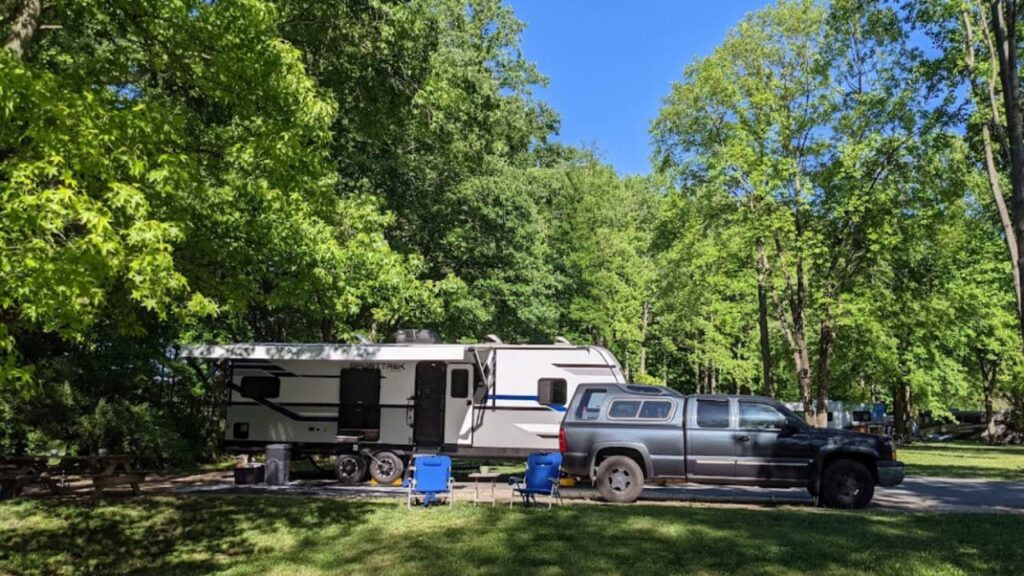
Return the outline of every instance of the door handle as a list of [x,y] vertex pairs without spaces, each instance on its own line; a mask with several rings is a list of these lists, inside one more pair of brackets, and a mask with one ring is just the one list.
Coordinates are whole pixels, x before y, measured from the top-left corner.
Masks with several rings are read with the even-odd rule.
[[750,440],[750,437],[747,435],[738,435],[735,437],[737,441],[746,442]]

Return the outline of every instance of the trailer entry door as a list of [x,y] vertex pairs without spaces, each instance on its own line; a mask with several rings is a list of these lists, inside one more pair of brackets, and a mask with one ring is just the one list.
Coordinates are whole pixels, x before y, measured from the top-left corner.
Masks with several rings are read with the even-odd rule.
[[474,367],[470,364],[451,364],[447,365],[448,389],[445,411],[445,444],[472,445],[472,437],[474,381]]
[[361,434],[365,440],[373,441],[379,439],[380,421],[380,370],[373,368],[348,368],[341,371],[339,399],[338,430],[339,435]]
[[414,443],[426,445],[441,445],[444,439],[444,410],[446,393],[446,365],[442,362],[418,362],[416,369],[414,423]]

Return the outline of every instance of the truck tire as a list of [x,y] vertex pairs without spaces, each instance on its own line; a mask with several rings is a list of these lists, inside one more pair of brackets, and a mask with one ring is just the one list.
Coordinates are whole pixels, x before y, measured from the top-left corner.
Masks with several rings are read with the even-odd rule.
[[868,468],[858,461],[846,459],[842,459],[833,462],[826,467],[823,474],[820,489],[822,501],[827,507],[845,509],[857,509],[866,507],[873,498],[874,488],[874,479]]
[[371,478],[380,484],[385,485],[389,485],[401,478],[404,471],[404,462],[398,455],[393,452],[387,451],[382,451],[372,455],[369,464],[369,471]]
[[335,472],[337,480],[342,484],[347,485],[353,485],[362,482],[365,478],[367,470],[367,463],[366,458],[359,454],[339,454],[335,463]]
[[640,466],[631,458],[627,456],[610,456],[599,464],[596,476],[596,484],[599,492],[605,501],[616,503],[625,503],[637,501],[642,491],[644,484],[644,475]]

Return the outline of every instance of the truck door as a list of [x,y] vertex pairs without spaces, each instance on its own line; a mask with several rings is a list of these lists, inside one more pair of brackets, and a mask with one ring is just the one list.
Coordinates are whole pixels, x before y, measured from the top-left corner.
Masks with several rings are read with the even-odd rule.
[[809,479],[810,465],[814,457],[814,447],[805,434],[800,433],[788,436],[779,436],[787,417],[770,404],[751,400],[738,400],[737,451],[737,476],[739,480],[754,484],[805,485]]
[[686,422],[687,462],[688,477],[695,481],[720,482],[734,482],[736,469],[734,416],[731,402],[727,399],[698,398],[688,403],[688,417]]
[[445,444],[472,445],[473,424],[473,392],[472,387],[473,366],[469,364],[449,364],[447,370],[448,391],[445,410]]

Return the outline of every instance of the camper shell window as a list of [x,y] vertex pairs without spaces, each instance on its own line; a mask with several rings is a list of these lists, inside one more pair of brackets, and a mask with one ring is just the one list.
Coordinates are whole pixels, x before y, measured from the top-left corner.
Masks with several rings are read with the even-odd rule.
[[240,393],[242,397],[247,398],[271,399],[279,397],[280,392],[280,382],[279,378],[270,376],[246,376],[241,378],[240,389]]
[[665,420],[669,418],[672,413],[673,406],[673,402],[666,400],[648,400],[643,403],[639,416],[640,419],[653,420]]
[[604,389],[590,389],[585,391],[576,412],[576,418],[580,420],[594,420],[598,419],[603,404],[608,391]]
[[543,378],[538,381],[538,403],[546,405],[564,405],[567,401],[567,383],[565,379],[557,378]]
[[636,417],[640,407],[641,402],[634,400],[617,400],[612,403],[608,411],[608,418],[615,419],[632,419]]

